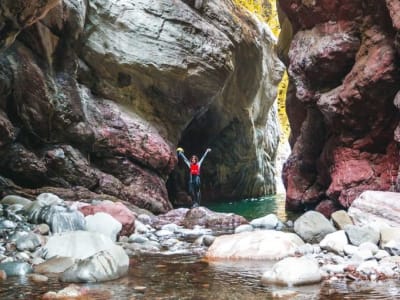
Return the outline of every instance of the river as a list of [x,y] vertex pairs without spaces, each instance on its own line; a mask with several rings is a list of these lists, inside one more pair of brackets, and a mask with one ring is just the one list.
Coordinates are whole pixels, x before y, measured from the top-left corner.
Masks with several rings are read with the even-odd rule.
[[[128,275],[118,280],[96,284],[88,284],[82,285],[89,290],[89,296],[82,299],[126,299],[131,300],[136,299],[181,300],[185,299],[212,300],[217,299],[238,300],[277,299],[278,293],[289,293],[293,294],[288,299],[308,300],[315,299],[327,300],[350,299],[370,300],[379,299],[400,299],[400,282],[393,280],[375,282],[339,280],[301,287],[283,287],[271,285],[264,287],[260,285],[261,275],[272,266],[273,262],[243,261],[209,263],[203,260],[201,255],[189,254],[178,254],[168,255],[157,254],[131,257],[131,267]],[[44,293],[50,290],[57,291],[68,285],[60,282],[54,277],[50,277],[47,283],[32,283],[25,277],[14,277],[0,282],[0,299],[40,299]],[[283,220],[290,219],[282,207],[282,196],[243,200],[238,203],[223,203],[213,204],[211,208],[217,211],[226,211],[230,210],[243,215],[250,219],[270,213],[275,213]]]

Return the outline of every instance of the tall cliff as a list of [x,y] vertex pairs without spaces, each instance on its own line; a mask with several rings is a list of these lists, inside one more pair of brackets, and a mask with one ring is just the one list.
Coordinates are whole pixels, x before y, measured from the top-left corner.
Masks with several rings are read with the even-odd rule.
[[398,190],[399,155],[398,151],[399,133],[399,60],[400,0],[345,0],[331,1],[279,0],[283,31],[279,43],[280,55],[288,65],[290,84],[287,100],[287,108],[292,130],[291,142],[293,151],[284,168],[284,180],[287,190],[287,207],[294,209],[302,209],[307,206],[313,207],[322,201],[329,201],[334,205],[348,207],[361,192],[368,189],[377,190]]
[[252,197],[274,192],[274,161],[278,140],[278,130],[275,107],[276,87],[282,75],[283,67],[275,53],[275,41],[268,27],[228,0],[135,0],[32,0],[7,0],[0,3],[0,195],[15,193],[32,196],[44,191],[52,191],[67,199],[109,198],[124,200],[157,213],[164,212],[172,207],[170,201],[185,201],[186,184],[183,166],[177,166],[176,147],[183,146],[187,154],[194,153],[201,154],[208,146],[213,149],[203,166],[204,195],[210,200],[214,199]]

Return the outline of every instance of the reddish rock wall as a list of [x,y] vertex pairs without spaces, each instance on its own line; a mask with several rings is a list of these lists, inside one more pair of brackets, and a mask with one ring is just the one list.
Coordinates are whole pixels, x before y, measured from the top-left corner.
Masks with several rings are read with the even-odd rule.
[[400,1],[369,0],[365,1],[343,0],[334,1],[320,0],[311,1],[291,0],[280,0],[279,5],[283,13],[282,18],[288,18],[292,26],[292,41],[288,53],[281,53],[288,63],[291,87],[287,102],[288,115],[292,125],[291,143],[293,147],[293,151],[284,167],[283,175],[287,191],[287,207],[293,209],[303,209],[307,207],[315,207],[319,202],[329,199],[347,208],[363,190],[395,190],[399,164],[398,142],[400,129],[396,129],[399,123],[398,104],[395,97],[399,89],[399,49]]

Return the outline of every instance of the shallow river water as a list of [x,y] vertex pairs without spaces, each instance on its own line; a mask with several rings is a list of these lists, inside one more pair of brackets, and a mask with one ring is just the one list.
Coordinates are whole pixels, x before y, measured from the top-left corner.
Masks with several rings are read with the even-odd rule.
[[[247,261],[221,262],[217,263],[205,262],[200,255],[189,254],[159,255],[145,255],[131,258],[131,267],[128,275],[118,280],[97,284],[90,284],[80,285],[87,288],[89,292],[88,297],[80,299],[161,299],[174,299],[223,300],[279,299],[276,294],[289,292],[294,293],[288,299],[310,300],[315,299],[327,300],[350,299],[370,300],[379,299],[400,299],[400,282],[393,280],[381,282],[350,281],[340,280],[302,287],[283,287],[271,285],[264,287],[260,285],[260,277],[274,263]],[[0,299],[40,299],[44,293],[50,290],[57,291],[63,288],[69,284],[58,282],[56,278],[51,277],[47,283],[32,283],[25,277],[15,277],[0,282]],[[210,208],[220,211],[234,210],[238,214],[240,210],[249,220],[272,212],[277,214],[281,219],[286,220],[288,216],[281,208],[281,199],[266,199],[245,200],[242,204],[245,211],[254,204],[254,208],[244,213],[241,204],[224,203]]]

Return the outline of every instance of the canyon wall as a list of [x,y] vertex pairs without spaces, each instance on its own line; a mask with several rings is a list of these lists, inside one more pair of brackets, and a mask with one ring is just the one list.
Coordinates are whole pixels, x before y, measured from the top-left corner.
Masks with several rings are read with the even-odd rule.
[[34,1],[8,0],[0,3],[0,197],[13,192],[30,198],[44,191],[50,191],[70,200],[101,199],[123,200],[158,213],[172,209],[172,203],[190,203],[186,191],[186,167],[177,163],[176,148],[183,145],[187,155],[194,153],[200,155],[208,147],[213,149],[203,165],[204,198],[209,200],[253,197],[275,192],[274,163],[279,133],[274,102],[276,95],[276,87],[282,75],[283,66],[275,53],[276,42],[268,27],[230,1],[116,0],[38,0]]
[[340,207],[348,207],[361,192],[368,189],[377,190],[398,190],[399,155],[398,151],[399,133],[399,57],[400,1],[342,0],[334,1],[316,0],[312,1],[298,0],[279,0],[279,6],[283,28],[279,43],[279,55],[287,65],[290,78],[290,83],[286,105],[292,131],[290,139],[293,151],[284,167],[284,181],[287,191],[287,207],[296,210],[311,208],[334,210]]

